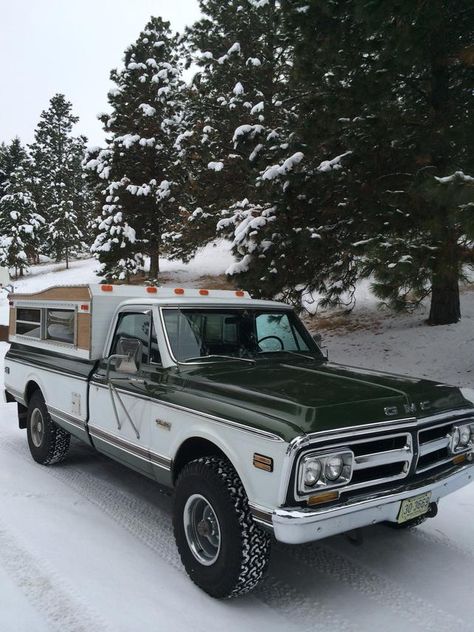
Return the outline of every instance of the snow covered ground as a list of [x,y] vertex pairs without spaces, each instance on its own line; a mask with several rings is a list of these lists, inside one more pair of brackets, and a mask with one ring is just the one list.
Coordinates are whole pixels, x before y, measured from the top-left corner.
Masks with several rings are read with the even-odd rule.
[[[399,532],[380,525],[362,530],[363,541],[357,547],[343,535],[299,548],[275,544],[268,578],[254,594],[229,602],[215,602],[189,582],[178,559],[171,531],[171,498],[159,490],[155,484],[75,442],[66,462],[49,468],[36,465],[29,456],[25,433],[17,428],[14,406],[0,403],[0,632],[50,632],[168,630],[238,631],[259,629],[313,631],[341,630],[397,632],[401,629],[443,631],[474,630],[474,601],[471,596],[474,577],[474,484],[441,502],[439,516],[410,532]],[[364,301],[350,320],[342,319],[322,332],[332,359],[369,367],[431,377],[472,388],[474,368],[474,292],[465,292],[462,297],[463,321],[456,326],[429,328],[422,324],[423,314],[393,318],[379,312],[370,300]],[[71,271],[57,271],[57,265],[42,266],[16,285],[19,290],[37,290],[52,284],[94,281],[95,262],[86,260],[74,263]],[[229,263],[230,254],[219,248],[204,252],[188,266],[165,261],[171,278],[180,282],[208,274],[221,274]],[[0,382],[3,376],[3,356],[7,346],[0,343]],[[6,304],[0,304],[0,322],[6,322]]]

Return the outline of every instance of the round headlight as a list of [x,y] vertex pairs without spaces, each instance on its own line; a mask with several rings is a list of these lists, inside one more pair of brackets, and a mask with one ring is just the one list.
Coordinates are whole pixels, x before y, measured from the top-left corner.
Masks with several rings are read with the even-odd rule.
[[333,481],[337,480],[341,475],[343,470],[344,464],[342,457],[338,456],[334,456],[329,458],[326,462],[325,471],[325,476],[328,480]]
[[453,429],[452,442],[452,449],[455,450],[459,447],[460,441],[460,432],[458,427],[457,427]]
[[315,485],[318,481],[320,477],[321,473],[321,465],[320,461],[316,460],[315,461],[311,461],[305,465],[304,483],[307,487],[311,487]]
[[471,438],[471,431],[469,426],[461,426],[459,429],[459,443],[463,446],[467,446]]

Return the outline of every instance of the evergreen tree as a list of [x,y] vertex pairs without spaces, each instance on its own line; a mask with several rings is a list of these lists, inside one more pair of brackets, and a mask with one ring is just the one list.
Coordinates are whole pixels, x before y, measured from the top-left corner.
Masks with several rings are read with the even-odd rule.
[[135,43],[126,50],[123,69],[112,71],[111,78],[116,85],[109,93],[109,102],[113,113],[101,117],[107,137],[107,148],[94,151],[86,163],[87,168],[95,172],[97,185],[94,190],[102,197],[102,213],[98,223],[98,233],[93,249],[97,254],[106,277],[123,279],[144,271],[146,256],[150,259],[149,278],[158,278],[160,255],[167,242],[175,238],[180,213],[177,195],[182,186],[185,175],[175,143],[182,118],[182,69],[178,51],[179,37],[171,32],[169,24],[158,18],[152,18]]
[[365,222],[365,236],[355,247],[365,258],[362,273],[375,278],[374,289],[381,299],[397,309],[415,306],[427,296],[431,296],[430,324],[456,323],[460,317],[459,283],[466,265],[472,264],[474,227],[470,216],[474,199],[474,152],[472,141],[474,134],[474,107],[472,96],[474,77],[474,60],[472,54],[474,23],[472,3],[467,0],[402,3],[376,0],[357,0],[351,4],[366,38],[366,44],[362,46],[367,60],[363,78],[358,71],[359,86],[365,86],[365,98],[358,117],[349,121],[342,134],[351,139],[356,152],[348,182],[349,196],[359,190],[355,202]]
[[28,260],[37,249],[39,244],[39,232],[45,220],[36,212],[36,205],[29,190],[30,184],[24,165],[20,165],[10,174],[7,182],[4,186],[4,192],[0,199],[0,264],[14,270],[16,276],[23,276],[28,264]]
[[2,143],[0,146],[0,196],[5,193],[5,188],[9,183],[10,177],[17,168],[23,165],[27,157],[26,149],[21,144],[20,138],[16,137],[8,144]]
[[[204,17],[188,30],[187,39],[190,58],[199,69],[188,94],[189,101],[186,108],[188,126],[183,134],[182,145],[190,176],[185,204],[190,220],[185,236],[194,247],[215,236],[215,225],[222,215],[227,216],[233,207],[248,199],[258,209],[267,202],[266,192],[259,188],[259,177],[262,169],[282,151],[281,145],[287,141],[288,122],[292,116],[288,103],[290,98],[288,81],[292,44],[283,23],[280,2],[276,0],[259,1],[253,0],[233,1],[222,3],[215,0],[201,0],[200,7]],[[235,249],[238,257],[240,248],[236,242]]]
[[[211,147],[222,167],[218,174],[228,196],[216,201],[215,208],[221,210],[218,231],[232,239],[237,262],[228,272],[238,277],[239,283],[257,295],[271,297],[279,294],[301,306],[301,299],[315,289],[324,292],[332,302],[340,300],[343,291],[351,286],[355,277],[353,257],[346,256],[342,246],[348,240],[350,220],[338,205],[342,199],[339,182],[345,177],[344,165],[351,154],[335,132],[335,114],[329,106],[327,81],[329,73],[324,59],[305,57],[298,45],[309,7],[306,2],[251,1],[230,3],[205,2],[202,7],[208,14],[207,18],[193,27],[192,41],[200,41],[204,68],[200,82],[204,93],[212,95],[199,100],[213,117],[208,125],[219,130]],[[327,28],[315,33],[318,47],[322,47],[332,31]],[[335,30],[331,46],[339,46],[340,29]],[[220,44],[221,51],[205,50],[206,37],[215,48]],[[207,205],[204,212],[215,221],[216,214]],[[230,47],[225,54],[221,53],[223,45]]]
[[83,228],[87,223],[90,212],[85,180],[82,171],[82,162],[85,150],[86,139],[81,136],[75,138],[72,134],[73,127],[79,119],[72,114],[72,106],[61,93],[51,99],[49,109],[42,112],[35,134],[35,141],[30,148],[33,163],[34,179],[33,192],[38,210],[45,219],[45,229],[44,233],[45,253],[59,260],[64,259],[68,268],[70,258],[84,249],[84,241]]

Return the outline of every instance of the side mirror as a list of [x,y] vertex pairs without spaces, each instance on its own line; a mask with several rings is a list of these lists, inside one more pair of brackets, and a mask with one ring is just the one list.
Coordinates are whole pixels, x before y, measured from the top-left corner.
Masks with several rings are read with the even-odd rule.
[[116,372],[128,375],[135,375],[140,371],[142,356],[142,343],[137,339],[120,338],[117,344],[116,354],[110,356],[107,360],[107,368],[106,377],[108,381],[108,377],[113,364]]

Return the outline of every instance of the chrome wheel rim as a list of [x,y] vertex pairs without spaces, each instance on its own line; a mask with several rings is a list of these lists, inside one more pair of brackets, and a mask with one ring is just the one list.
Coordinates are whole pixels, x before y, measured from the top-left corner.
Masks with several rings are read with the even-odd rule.
[[34,446],[38,448],[40,447],[43,441],[44,435],[44,422],[42,413],[39,409],[35,409],[31,416],[31,436]]
[[206,498],[199,494],[194,494],[188,498],[185,505],[183,515],[184,526],[186,538],[190,549],[195,558],[202,564],[206,566],[211,566],[217,559],[219,555],[221,546],[221,532],[219,522],[216,514],[212,506]]

